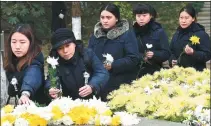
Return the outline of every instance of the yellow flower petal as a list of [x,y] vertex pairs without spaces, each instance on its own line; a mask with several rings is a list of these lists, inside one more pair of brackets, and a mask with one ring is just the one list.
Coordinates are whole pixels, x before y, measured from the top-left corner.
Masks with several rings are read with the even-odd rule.
[[194,35],[192,36],[191,36],[189,40],[190,40],[192,45],[200,44],[199,40],[200,38]]

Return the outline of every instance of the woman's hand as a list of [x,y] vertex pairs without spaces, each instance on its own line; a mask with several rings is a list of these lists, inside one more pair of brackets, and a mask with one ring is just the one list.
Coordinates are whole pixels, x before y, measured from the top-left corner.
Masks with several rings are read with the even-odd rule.
[[173,68],[176,64],[177,66],[177,60],[172,60],[172,66]]
[[146,56],[149,60],[150,59],[154,56],[154,53],[151,51],[147,51]]
[[185,49],[185,53],[188,55],[193,55],[194,51],[193,48],[192,48],[188,45],[186,45]]
[[19,100],[20,101],[18,101],[20,105],[23,104],[28,104],[29,105],[30,104],[30,100],[28,96],[24,95],[22,95]]
[[49,90],[49,94],[53,99],[57,98],[60,91],[59,89],[55,88],[50,88]]
[[104,66],[107,70],[111,70],[112,66],[111,68],[111,64],[104,64]]
[[79,89],[79,94],[81,97],[85,97],[91,94],[93,91],[90,85],[86,85],[82,87]]

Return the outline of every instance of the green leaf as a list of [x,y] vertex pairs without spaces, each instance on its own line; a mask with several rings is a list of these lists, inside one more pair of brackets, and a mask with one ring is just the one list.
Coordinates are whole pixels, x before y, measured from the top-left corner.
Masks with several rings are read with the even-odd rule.
[[9,23],[12,24],[17,24],[18,21],[19,23],[19,19],[16,17],[9,17],[8,20]]

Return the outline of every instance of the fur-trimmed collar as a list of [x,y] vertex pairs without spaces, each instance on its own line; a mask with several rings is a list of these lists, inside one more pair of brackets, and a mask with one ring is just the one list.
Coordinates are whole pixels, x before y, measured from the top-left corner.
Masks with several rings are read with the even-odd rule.
[[120,20],[120,22],[116,24],[116,27],[112,28],[114,29],[109,30],[107,34],[104,32],[102,26],[100,22],[97,23],[94,28],[94,34],[96,38],[101,38],[99,37],[107,36],[108,39],[114,39],[118,37],[124,33],[128,30],[129,30],[129,24],[127,20]]

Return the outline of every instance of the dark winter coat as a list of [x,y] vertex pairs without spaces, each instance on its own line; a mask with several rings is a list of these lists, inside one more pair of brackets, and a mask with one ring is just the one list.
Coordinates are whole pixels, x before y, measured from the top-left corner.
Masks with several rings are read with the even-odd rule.
[[[139,73],[139,77],[140,77],[146,74],[152,74],[156,71],[159,71],[162,66],[162,62],[163,62],[169,59],[170,55],[170,51],[168,42],[168,38],[164,30],[160,24],[152,20],[150,22],[143,27],[140,27],[136,22],[133,27],[137,37],[138,41],[139,54],[142,60],[140,61],[144,63],[143,64],[140,69]],[[143,61],[144,56],[147,51],[151,51],[155,54],[154,55],[151,59],[148,59],[149,63]],[[152,48],[148,49],[146,45],[147,44],[151,44],[152,46]],[[141,64],[142,63],[138,64],[141,65]]]
[[[109,75],[105,68],[104,69],[103,65],[91,49],[84,49],[84,51],[82,55],[77,49],[73,57],[69,60],[64,60],[63,58],[59,57],[59,66],[57,66],[58,75],[62,88],[63,96],[69,96],[73,98],[71,99],[78,99],[76,98],[85,99],[92,98],[94,94],[95,95],[98,96],[100,91],[101,91],[102,86],[108,81],[109,77]],[[83,74],[85,71],[89,73],[90,75],[88,82],[89,85],[94,88],[94,90],[93,94],[83,98],[79,96],[79,88],[83,87],[85,84],[85,79],[83,75]],[[50,84],[48,80],[47,83],[49,86],[50,88]]]
[[26,65],[22,68],[20,72],[16,71],[17,72],[6,72],[6,75],[9,82],[11,83],[12,78],[15,77],[18,81],[18,86],[17,84],[18,90],[16,93],[13,85],[9,84],[8,89],[8,94],[11,96],[15,96],[18,92],[19,97],[21,96],[21,92],[24,91],[29,91],[30,93],[30,99],[39,103],[42,104],[48,103],[49,101],[45,92],[44,91],[45,87],[44,78],[44,58],[42,53],[39,53],[33,60],[31,64],[30,65]]
[[[52,32],[53,32],[60,28],[65,28],[66,26],[65,20],[66,8],[64,1],[53,1],[52,4],[52,25],[51,23],[52,27],[51,25]],[[60,13],[64,15],[64,18],[63,19],[59,18],[59,15]]]
[[108,82],[103,89],[103,93],[101,95],[102,100],[105,100],[108,93],[116,89],[118,89],[121,84],[125,83],[130,84],[132,80],[136,79],[137,71],[137,65],[139,60],[137,44],[137,40],[134,33],[135,32],[129,31],[129,25],[127,21],[123,20],[117,24],[116,27],[108,31],[107,33],[103,30],[100,22],[96,24],[94,29],[94,33],[90,38],[88,47],[92,49],[101,61],[101,62],[105,62],[105,58],[101,55],[106,54],[111,54],[114,59],[111,70],[109,70],[110,76],[110,78]]
[[[172,61],[173,60],[177,60],[187,44],[188,44],[193,48],[194,52],[193,55],[188,55],[184,53],[181,57],[181,62],[177,65],[185,67],[193,67],[197,70],[202,71],[206,66],[206,61],[210,60],[211,58],[210,46],[210,42],[208,34],[205,31],[204,27],[202,25],[193,22],[188,28],[184,29],[183,29],[179,27],[176,32],[173,36],[170,46],[172,54],[172,55],[170,59],[170,64]],[[200,44],[192,45],[188,43],[192,42],[189,40],[191,36],[192,36],[194,35],[200,38],[199,40]]]

